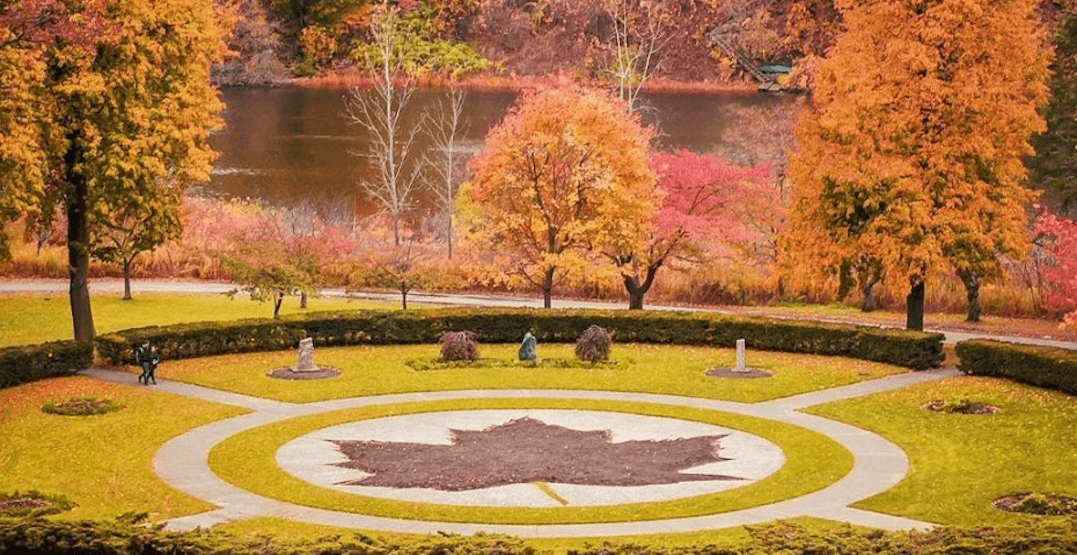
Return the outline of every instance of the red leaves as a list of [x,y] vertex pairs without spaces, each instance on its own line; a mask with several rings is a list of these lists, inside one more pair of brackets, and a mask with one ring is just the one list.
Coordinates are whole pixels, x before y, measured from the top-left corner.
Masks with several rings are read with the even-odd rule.
[[1077,223],[1045,211],[1037,223],[1037,231],[1046,244],[1046,248],[1052,254],[1053,264],[1042,268],[1043,276],[1051,285],[1047,298],[1047,308],[1055,310],[1068,311],[1065,322],[1077,329]]

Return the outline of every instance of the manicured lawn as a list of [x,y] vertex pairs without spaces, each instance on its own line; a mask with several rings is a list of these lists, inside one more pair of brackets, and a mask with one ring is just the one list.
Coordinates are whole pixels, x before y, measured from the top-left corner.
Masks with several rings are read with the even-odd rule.
[[[170,488],[153,473],[152,456],[165,441],[199,425],[243,413],[243,409],[154,392],[150,389],[119,385],[84,377],[66,377],[40,381],[0,391],[0,492],[35,489],[50,494],[65,494],[79,505],[74,510],[61,514],[59,518],[111,518],[129,511],[150,511],[154,520],[199,513],[216,507]],[[125,405],[124,409],[108,414],[78,417],[45,414],[40,407],[48,401],[63,401],[73,397],[109,398]]]
[[[145,326],[272,316],[272,304],[253,301],[238,294],[233,300],[224,295],[147,293],[136,295],[133,300],[123,301],[118,294],[96,294],[92,296],[92,307],[97,333],[104,333]],[[0,294],[0,347],[72,338],[71,316],[66,293],[50,295],[38,294]],[[372,301],[353,301],[335,298],[310,298],[308,311],[343,310],[366,308],[396,308],[395,304]],[[301,313],[298,298],[287,298],[282,307],[281,314]]]
[[[158,372],[159,377],[283,401],[299,402],[390,393],[471,389],[510,389],[533,388],[587,389],[655,393],[713,398],[744,402],[753,402],[838,386],[907,371],[892,365],[843,358],[768,352],[748,352],[748,365],[773,371],[774,377],[761,379],[731,379],[706,376],[706,369],[735,364],[733,350],[704,347],[633,344],[616,344],[612,353],[617,365],[579,368],[530,368],[522,366],[441,369],[416,371],[404,362],[409,359],[432,359],[438,355],[438,345],[374,346],[316,348],[315,363],[342,368],[342,375],[329,379],[298,381],[268,378],[266,372],[278,367],[295,365],[298,357],[294,351],[234,355],[163,362]],[[481,345],[481,356],[511,361],[517,357],[517,345]],[[539,357],[573,359],[573,345],[544,344],[539,346]]]
[[[997,510],[990,505],[995,498],[1023,491],[1077,496],[1077,397],[992,378],[962,377],[943,382],[928,384],[814,408],[811,412],[872,430],[899,444],[910,455],[912,474],[896,488],[860,503],[861,508],[939,523],[963,525],[1015,524],[1033,518]],[[963,399],[994,405],[1002,411],[993,415],[948,414],[928,411],[921,406],[934,399]]]
[[[361,408],[297,418],[264,426],[235,435],[214,447],[209,457],[211,468],[225,480],[254,493],[299,504],[335,510],[391,517],[442,521],[528,524],[609,522],[674,518],[732,511],[767,504],[816,491],[838,480],[852,469],[852,456],[842,446],[820,434],[792,425],[745,416],[673,406],[601,401],[543,399],[500,399],[415,403]],[[782,448],[787,460],[781,469],[767,478],[746,486],[723,492],[663,502],[605,506],[546,508],[466,507],[416,503],[354,495],[313,485],[287,473],[276,464],[276,451],[285,443],[318,429],[356,420],[420,412],[476,409],[548,408],[616,411],[700,421],[745,431],[772,441]]]

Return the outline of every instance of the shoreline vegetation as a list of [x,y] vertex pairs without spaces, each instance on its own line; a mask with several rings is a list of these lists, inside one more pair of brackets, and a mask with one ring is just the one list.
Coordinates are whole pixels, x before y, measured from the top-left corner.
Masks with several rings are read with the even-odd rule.
[[[512,92],[545,86],[559,79],[555,76],[510,76],[487,74],[477,74],[455,79],[438,73],[425,76],[412,78],[417,88],[439,90],[454,88],[476,92]],[[648,80],[642,87],[643,92],[649,94],[698,94],[735,93],[754,94],[761,93],[756,84],[743,81],[688,81],[657,77]],[[374,85],[368,73],[353,68],[352,70],[332,72],[310,77],[292,77],[268,85],[228,85],[227,88],[242,88],[287,86],[309,88],[347,88],[354,87],[369,88]],[[601,81],[591,81],[582,84],[595,88],[607,87],[610,83]],[[781,94],[802,94],[794,91],[786,91]]]

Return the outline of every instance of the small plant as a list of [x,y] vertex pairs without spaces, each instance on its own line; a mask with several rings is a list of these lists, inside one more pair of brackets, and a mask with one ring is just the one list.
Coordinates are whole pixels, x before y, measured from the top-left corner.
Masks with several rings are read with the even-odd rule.
[[58,513],[70,510],[77,505],[64,495],[49,495],[33,490],[23,492],[17,491],[9,493],[0,493],[0,516],[11,517],[36,517]]
[[926,404],[924,408],[930,411],[961,414],[993,414],[998,412],[998,408],[991,405],[973,401],[967,398],[961,398],[959,399],[943,400],[939,399],[933,400]]
[[441,349],[441,361],[476,361],[479,357],[478,345],[475,332],[470,331],[461,331],[457,332],[447,332],[442,335],[440,339]]
[[995,501],[995,506],[1007,511],[1047,516],[1077,514],[1077,499],[1061,496],[1048,495],[1040,493],[1026,493],[1001,498]]
[[125,406],[111,399],[100,399],[92,397],[85,397],[83,398],[72,398],[59,402],[49,402],[42,406],[42,411],[51,414],[67,416],[85,416],[110,413],[123,409]]
[[608,362],[611,349],[612,337],[610,333],[605,329],[596,325],[591,325],[580,337],[576,342],[575,353],[578,359],[591,363],[604,362]]

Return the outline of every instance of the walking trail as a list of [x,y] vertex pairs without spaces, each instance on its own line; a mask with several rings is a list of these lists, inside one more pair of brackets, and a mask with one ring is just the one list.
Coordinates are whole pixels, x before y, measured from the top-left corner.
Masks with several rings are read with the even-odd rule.
[[[752,404],[664,395],[598,391],[555,390],[472,390],[385,395],[300,404],[266,400],[162,379],[155,389],[160,391],[248,408],[252,413],[216,422],[190,431],[167,442],[154,457],[154,470],[168,485],[219,506],[219,510],[170,520],[166,526],[179,531],[257,517],[276,517],[314,524],[358,529],[423,534],[440,532],[462,534],[482,532],[528,537],[593,537],[688,532],[726,528],[807,516],[889,530],[926,529],[933,524],[852,508],[853,503],[892,488],[908,474],[909,460],[898,446],[880,436],[855,427],[798,411],[814,405],[863,396],[959,375],[953,368],[908,373],[817,392]],[[498,398],[577,399],[638,402],[696,408],[753,416],[800,426],[825,435],[849,449],[856,461],[849,474],[825,488],[803,496],[744,510],[688,518],[591,524],[517,525],[474,524],[395,519],[307,507],[250,493],[222,480],[209,468],[208,454],[216,444],[242,431],[299,416],[351,408],[419,401]],[[135,374],[93,368],[84,373],[95,378],[135,385]]]

